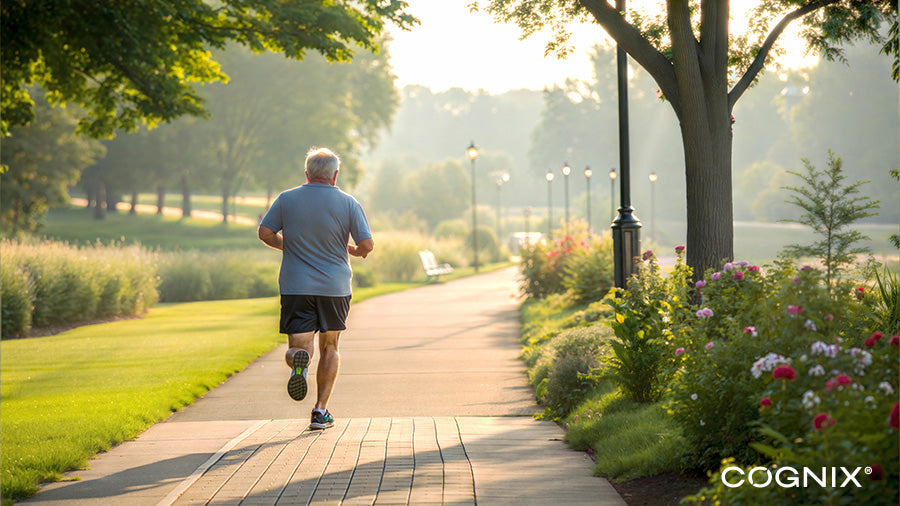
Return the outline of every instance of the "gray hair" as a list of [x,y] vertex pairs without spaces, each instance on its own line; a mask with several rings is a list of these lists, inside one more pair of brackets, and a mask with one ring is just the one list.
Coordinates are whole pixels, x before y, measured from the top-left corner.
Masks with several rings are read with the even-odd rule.
[[305,162],[305,167],[307,174],[310,179],[331,179],[340,167],[340,158],[328,148],[314,148],[309,149]]

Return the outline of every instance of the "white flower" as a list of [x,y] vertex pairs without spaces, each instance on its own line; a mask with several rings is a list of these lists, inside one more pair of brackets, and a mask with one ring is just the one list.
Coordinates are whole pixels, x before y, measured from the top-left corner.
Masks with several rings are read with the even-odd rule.
[[698,399],[698,395],[695,393],[690,396],[690,397],[692,400],[696,400]]
[[808,330],[812,331],[816,331],[818,329],[817,328],[815,324],[811,319],[807,319],[804,325],[804,327]]
[[825,370],[823,366],[821,365],[817,365],[811,368],[810,367],[808,374],[811,376],[822,376],[825,374]]
[[812,390],[809,390],[803,394],[801,402],[806,409],[810,409],[814,408],[818,404],[820,404],[821,400]]
[[816,355],[823,353],[827,350],[828,346],[822,341],[815,341],[811,346],[811,352]]
[[837,345],[829,345],[825,351],[824,353],[826,357],[833,358],[835,358],[838,354],[841,348]]
[[699,423],[701,427],[702,426],[705,426],[705,422],[701,419]]
[[790,361],[783,356],[773,353],[768,353],[767,355],[758,359],[751,367],[751,374],[757,378],[761,377],[762,372],[772,371],[777,365],[789,363]]
[[[866,404],[873,405],[874,405],[876,401],[874,397],[872,396],[867,396],[865,399]],[[875,407],[873,406],[868,406],[871,407]]]
[[895,391],[894,390],[890,384],[886,381],[879,383],[879,387],[885,394],[889,395],[891,394]]

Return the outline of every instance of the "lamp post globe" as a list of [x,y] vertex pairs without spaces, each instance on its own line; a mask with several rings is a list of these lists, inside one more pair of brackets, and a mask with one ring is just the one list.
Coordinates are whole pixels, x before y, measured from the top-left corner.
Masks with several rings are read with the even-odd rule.
[[615,168],[611,168],[608,173],[611,183],[610,199],[611,219],[615,219],[616,215],[615,210],[615,181],[617,177],[617,172]]

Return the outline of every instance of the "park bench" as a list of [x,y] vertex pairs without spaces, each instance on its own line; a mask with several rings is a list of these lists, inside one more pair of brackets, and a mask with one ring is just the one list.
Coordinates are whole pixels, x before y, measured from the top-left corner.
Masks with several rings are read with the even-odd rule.
[[419,256],[424,270],[427,277],[427,281],[438,280],[441,275],[452,273],[454,269],[448,264],[437,264],[434,254],[429,250],[424,250],[419,252]]

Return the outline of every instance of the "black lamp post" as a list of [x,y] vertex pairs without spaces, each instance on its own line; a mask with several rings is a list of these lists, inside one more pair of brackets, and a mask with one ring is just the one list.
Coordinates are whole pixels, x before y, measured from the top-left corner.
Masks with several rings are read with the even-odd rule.
[[545,176],[548,183],[548,238],[552,239],[553,212],[552,207],[552,181],[554,178],[554,174],[549,169]]
[[650,212],[651,228],[651,236],[653,240],[657,240],[657,237],[655,233],[655,183],[658,178],[657,174],[654,172],[649,173],[649,178],[651,190],[651,208]]
[[562,168],[562,172],[564,176],[564,187],[565,191],[564,195],[565,205],[565,231],[567,238],[570,232],[569,227],[570,216],[569,211],[569,188],[568,177],[571,171],[571,167],[569,166],[568,162],[564,162],[564,164]]
[[586,214],[588,229],[588,233],[591,234],[592,233],[591,222],[591,208],[590,179],[592,175],[592,171],[588,165],[584,170],[584,174],[586,178],[586,192],[587,197]]
[[[612,229],[614,252],[615,276],[615,286],[619,288],[626,288],[629,277],[636,272],[635,257],[640,255],[640,233],[641,223],[634,214],[630,199],[630,171],[629,132],[627,90],[627,54],[621,46],[617,44],[617,78],[618,100],[619,136],[619,148],[621,176],[620,189],[621,204],[618,215],[613,222]],[[616,0],[616,9],[620,12],[626,12],[626,0]]]
[[478,256],[477,216],[476,197],[476,183],[475,161],[478,155],[478,149],[471,140],[470,145],[467,149],[467,155],[471,161],[472,175],[472,242],[473,246],[474,270],[477,273],[479,269]]
[[614,220],[616,216],[615,209],[615,181],[617,177],[617,173],[615,168],[611,168],[608,174],[611,182],[610,191],[610,219]]

